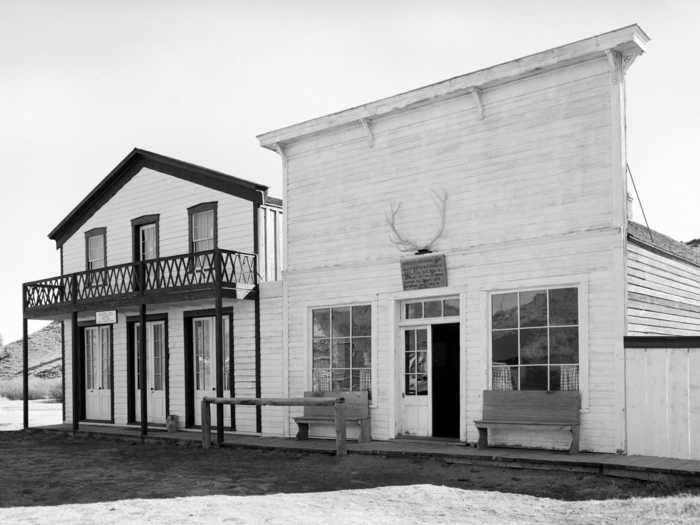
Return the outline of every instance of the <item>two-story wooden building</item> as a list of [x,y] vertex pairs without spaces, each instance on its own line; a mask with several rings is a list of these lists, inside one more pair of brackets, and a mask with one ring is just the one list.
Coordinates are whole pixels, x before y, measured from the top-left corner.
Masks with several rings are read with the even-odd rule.
[[[399,436],[435,436],[477,442],[476,421],[484,417],[487,392],[510,391],[513,404],[533,391],[550,394],[534,398],[548,403],[576,392],[581,449],[610,452],[629,450],[631,425],[625,407],[640,394],[627,386],[625,336],[644,334],[700,335],[698,261],[675,255],[628,223],[626,178],[625,73],[645,48],[648,36],[634,25],[260,135],[261,145],[280,154],[284,172],[285,234],[284,306],[286,334],[284,391],[294,397],[308,390],[370,390],[372,438],[389,439]],[[491,429],[489,442],[525,446],[568,447],[571,433],[552,426],[502,424]],[[700,454],[700,412],[689,423],[698,438],[690,453]],[[643,264],[653,265],[658,276],[639,276]],[[531,406],[527,417],[541,413],[540,406]],[[643,279],[668,282],[649,287]],[[672,289],[680,277],[683,290]]]
[[[60,251],[61,275],[23,285],[25,339],[28,318],[62,320],[64,346],[65,418],[77,428],[82,420],[120,425],[140,424],[144,434],[150,425],[165,425],[167,416],[176,416],[178,428],[198,426],[200,422],[200,400],[205,394],[254,396],[262,395],[261,368],[261,296],[270,295],[269,303],[274,309],[275,280],[279,278],[282,213],[280,200],[268,197],[265,186],[136,148],[48,234]],[[260,410],[240,409],[237,413],[229,408],[216,414],[227,428],[259,433],[263,423]],[[268,323],[273,339],[277,322]]]

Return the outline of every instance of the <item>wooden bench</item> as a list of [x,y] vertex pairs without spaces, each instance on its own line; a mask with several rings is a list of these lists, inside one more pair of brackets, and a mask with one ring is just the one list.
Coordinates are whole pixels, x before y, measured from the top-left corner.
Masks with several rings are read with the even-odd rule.
[[[305,392],[304,397],[345,398],[345,421],[359,425],[360,429],[359,442],[366,442],[370,440],[370,425],[368,391],[357,391],[353,392]],[[304,416],[294,418],[298,426],[297,440],[305,440],[309,439],[309,425],[316,423],[326,423],[333,424],[335,415],[333,406],[304,406]]]
[[486,448],[488,444],[488,429],[496,427],[513,426],[553,427],[572,432],[572,441],[569,449],[569,453],[577,453],[579,448],[580,406],[580,393],[571,391],[492,391],[488,390],[483,392],[483,415],[481,420],[474,421],[479,433],[478,448]]

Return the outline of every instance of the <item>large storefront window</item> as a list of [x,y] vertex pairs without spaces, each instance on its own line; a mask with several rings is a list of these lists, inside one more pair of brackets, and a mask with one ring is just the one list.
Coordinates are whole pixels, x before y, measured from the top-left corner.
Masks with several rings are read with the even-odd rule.
[[492,367],[492,390],[579,390],[579,333],[578,288],[558,288],[496,294],[492,295],[491,307]]
[[313,390],[322,392],[333,391],[358,391],[371,389],[371,305],[361,305],[316,309],[312,310],[312,362]]

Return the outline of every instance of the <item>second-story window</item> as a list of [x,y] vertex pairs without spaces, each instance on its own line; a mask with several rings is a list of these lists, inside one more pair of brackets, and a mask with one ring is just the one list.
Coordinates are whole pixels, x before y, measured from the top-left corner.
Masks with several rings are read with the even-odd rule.
[[[86,270],[97,270],[106,267],[106,228],[95,228],[85,233],[86,245]],[[92,285],[101,283],[102,279],[101,272],[89,276],[88,282]]]
[[[189,225],[190,253],[212,250],[217,247],[217,219],[216,215],[217,209],[217,202],[205,203],[194,206],[188,209],[189,217]],[[200,268],[208,266],[209,257],[207,255],[197,256],[194,262],[195,268]]]

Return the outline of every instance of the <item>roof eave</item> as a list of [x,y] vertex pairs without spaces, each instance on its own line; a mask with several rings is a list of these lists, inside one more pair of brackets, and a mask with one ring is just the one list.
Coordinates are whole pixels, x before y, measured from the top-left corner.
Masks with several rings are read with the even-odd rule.
[[645,51],[649,37],[636,23],[616,30],[479,70],[365,104],[261,134],[257,136],[261,146],[277,152],[278,146],[300,138],[334,128],[410,108],[434,100],[469,92],[476,88],[483,89],[593,58],[597,56],[604,56],[606,51],[612,50],[617,51],[630,58],[628,64]]

